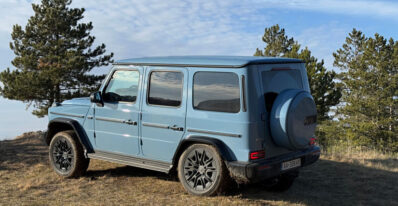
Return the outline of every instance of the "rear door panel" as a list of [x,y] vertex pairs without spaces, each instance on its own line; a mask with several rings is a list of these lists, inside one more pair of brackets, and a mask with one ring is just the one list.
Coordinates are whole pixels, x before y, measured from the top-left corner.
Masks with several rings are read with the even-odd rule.
[[[185,122],[187,91],[188,73],[187,68],[156,67],[149,67],[147,70],[145,80],[145,89],[142,104],[142,120],[140,125],[141,129],[142,153],[143,157],[156,160],[170,162],[179,143],[185,131]],[[170,90],[176,91],[181,89],[181,103],[177,106],[171,106],[159,105],[165,100],[159,99],[152,99],[148,102],[148,97],[150,97],[150,79],[152,74],[165,74],[168,72],[175,72],[183,74],[181,88],[175,88]],[[170,85],[165,84],[163,85],[158,85],[157,93],[161,93],[163,88],[166,93]],[[155,84],[163,84],[167,78],[161,80]],[[157,94],[161,96],[163,94]],[[170,104],[174,104],[172,101]]]

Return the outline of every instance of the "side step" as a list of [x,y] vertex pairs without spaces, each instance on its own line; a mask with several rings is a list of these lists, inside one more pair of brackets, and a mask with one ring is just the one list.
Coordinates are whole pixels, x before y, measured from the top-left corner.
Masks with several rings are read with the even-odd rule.
[[101,151],[96,150],[95,153],[87,153],[88,158],[103,160],[116,163],[132,166],[146,169],[153,170],[161,172],[168,173],[172,167],[173,166],[169,163],[161,161],[151,160],[146,159],[142,158],[129,156],[120,154]]

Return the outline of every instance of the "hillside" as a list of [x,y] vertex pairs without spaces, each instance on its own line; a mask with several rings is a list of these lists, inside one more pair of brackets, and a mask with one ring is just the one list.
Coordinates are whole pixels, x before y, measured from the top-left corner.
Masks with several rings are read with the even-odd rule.
[[40,132],[29,132],[11,140],[0,141],[0,205],[100,205],[141,204],[162,205],[166,204],[189,205],[214,205],[218,204],[227,205],[259,205],[263,204],[272,205],[398,205],[398,159],[375,153],[364,153],[345,155],[323,155],[319,162],[302,170],[299,178],[288,192],[278,194],[265,191],[261,185],[240,186],[224,196],[212,197],[197,197],[186,194],[180,184],[176,179],[165,174],[96,160],[91,162],[86,176],[76,179],[63,179],[59,177],[51,170],[47,158],[47,148],[38,137]]

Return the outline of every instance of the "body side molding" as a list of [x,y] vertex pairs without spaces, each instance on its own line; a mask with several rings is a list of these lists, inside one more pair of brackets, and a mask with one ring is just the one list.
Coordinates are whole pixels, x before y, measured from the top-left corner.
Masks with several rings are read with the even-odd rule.
[[85,116],[84,115],[80,115],[67,113],[54,112],[50,112],[50,114],[60,115],[65,116],[75,117],[80,118],[84,118]]
[[222,136],[235,137],[239,138],[242,136],[239,134],[234,134],[230,133],[218,132],[205,130],[191,129],[186,130],[189,132],[200,133],[214,135]]

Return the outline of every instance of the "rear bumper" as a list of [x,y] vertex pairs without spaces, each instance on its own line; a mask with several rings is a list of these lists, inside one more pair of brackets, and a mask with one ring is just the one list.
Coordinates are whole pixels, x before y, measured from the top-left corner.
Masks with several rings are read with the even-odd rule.
[[[275,177],[287,172],[292,171],[311,164],[315,162],[319,159],[320,155],[320,148],[316,146],[311,147],[311,148],[297,152],[284,155],[269,159],[252,162],[228,162],[227,165],[231,175],[237,182],[244,183],[251,183]],[[286,170],[281,170],[282,163],[291,160],[298,159],[299,157],[301,160],[301,165],[302,166]]]

